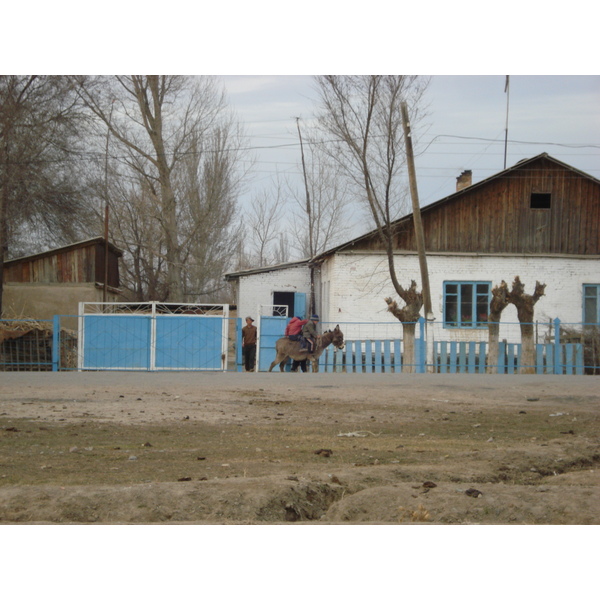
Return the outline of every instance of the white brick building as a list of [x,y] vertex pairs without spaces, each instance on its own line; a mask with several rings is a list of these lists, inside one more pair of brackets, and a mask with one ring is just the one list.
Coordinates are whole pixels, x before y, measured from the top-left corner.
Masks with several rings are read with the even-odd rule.
[[[487,340],[487,318],[492,288],[505,280],[510,287],[515,276],[519,276],[527,293],[533,293],[537,281],[546,284],[545,294],[535,306],[536,321],[541,325],[557,318],[568,324],[599,323],[600,316],[600,181],[542,153],[476,184],[458,188],[456,193],[422,209],[434,317],[436,339],[467,341]],[[237,282],[238,316],[255,315],[259,305],[291,304],[294,298],[306,297],[306,315],[311,291],[311,269],[313,269],[315,308],[325,326],[341,323],[347,337],[360,338],[368,328],[363,323],[389,324],[369,328],[368,337],[400,337],[401,325],[388,311],[384,298],[395,296],[388,272],[387,257],[380,247],[374,231],[305,261],[268,268],[228,274],[227,279]],[[411,214],[397,221],[396,272],[401,285],[408,287],[413,279],[422,287]],[[515,307],[509,305],[502,314],[502,323],[518,323]],[[502,338],[519,340],[518,326],[501,332]],[[462,187],[466,176],[464,172],[459,179]]]
[[242,318],[249,316],[256,319],[262,309],[262,314],[274,314],[268,310],[273,306],[288,306],[287,314],[291,317],[296,312],[303,317],[309,310],[308,302],[311,288],[310,271],[307,260],[297,262],[227,274],[226,278],[237,283],[237,315]]

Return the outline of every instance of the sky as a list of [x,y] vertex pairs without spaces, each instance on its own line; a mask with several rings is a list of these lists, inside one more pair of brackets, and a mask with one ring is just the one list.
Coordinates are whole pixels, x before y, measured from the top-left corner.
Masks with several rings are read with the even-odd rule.
[[[414,135],[415,160],[420,204],[424,206],[452,194],[456,189],[456,179],[463,170],[471,170],[474,184],[504,169],[505,135],[508,115],[507,169],[522,160],[545,152],[557,159],[600,179],[600,76],[509,75],[508,92],[505,92],[506,75],[433,75],[424,101],[428,107],[428,115]],[[275,176],[287,176],[301,184],[300,146],[295,118],[301,116],[301,123],[309,123],[314,115],[316,95],[312,76],[229,76],[221,77],[231,105],[244,125],[256,162],[252,183],[242,202],[247,203],[254,193],[273,185]],[[365,227],[364,221],[353,230],[359,236]]]

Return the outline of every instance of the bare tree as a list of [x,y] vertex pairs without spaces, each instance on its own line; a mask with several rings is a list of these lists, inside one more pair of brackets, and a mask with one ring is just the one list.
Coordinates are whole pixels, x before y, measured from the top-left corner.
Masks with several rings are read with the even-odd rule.
[[490,307],[488,319],[489,345],[487,373],[497,373],[499,361],[499,325],[503,311],[510,302],[509,297],[509,291],[506,282],[503,280],[500,285],[495,286],[492,290],[492,298],[490,302]]
[[253,267],[264,267],[275,263],[278,252],[277,245],[283,232],[280,226],[280,222],[284,207],[284,198],[281,184],[276,182],[275,187],[269,191],[264,190],[254,195],[246,216],[246,228],[249,234],[248,245],[251,252]]
[[322,144],[313,137],[307,145],[308,151],[303,155],[304,189],[292,186],[288,181],[288,187],[296,205],[293,214],[293,229],[290,233],[293,245],[302,257],[311,258],[337,243],[341,243],[349,234],[351,227],[351,194],[347,182],[339,176],[337,167],[323,150]]
[[537,283],[533,295],[525,294],[524,285],[521,281],[519,276],[515,276],[510,292],[507,283],[503,280],[500,285],[493,287],[488,322],[489,338],[488,373],[497,373],[498,363],[499,333],[499,325],[502,312],[510,303],[516,307],[520,324],[522,349],[521,356],[521,373],[530,374],[535,372],[534,308],[538,300],[544,295],[546,284]]
[[122,175],[112,177],[109,191],[111,199],[111,238],[117,246],[124,251],[120,272],[121,282],[125,297],[132,301],[141,302],[150,299],[164,301],[168,300],[168,287],[165,281],[166,262],[164,258],[165,254],[158,216],[160,211],[157,200],[143,178],[139,176],[130,178]]
[[403,291],[403,295],[401,296],[405,303],[404,307],[400,308],[395,300],[389,297],[384,299],[388,306],[388,311],[396,318],[403,323],[404,334],[404,355],[411,363],[402,365],[403,372],[414,372],[416,363],[415,356],[415,335],[416,323],[419,319],[420,311],[423,305],[423,300],[422,293],[417,291],[417,284],[413,279],[409,288]]
[[77,227],[81,194],[77,176],[79,131],[82,117],[76,96],[65,77],[0,75],[0,315],[2,307],[3,261],[16,252],[36,248],[45,243],[74,242]]
[[[217,257],[234,254],[234,245],[225,240],[235,213],[235,199],[239,177],[235,171],[240,149],[238,132],[232,119],[227,115],[225,98],[215,79],[177,76],[74,77],[79,94],[96,119],[98,134],[109,131],[114,161],[119,162],[118,177],[128,176],[139,188],[126,194],[131,210],[134,202],[147,220],[142,230],[131,219],[127,227],[127,244],[136,239],[131,250],[130,287],[136,296],[180,302],[217,293]],[[119,208],[112,207],[116,214],[124,214]],[[148,233],[145,239],[140,238],[144,230]],[[140,268],[145,261],[147,269]]]
[[414,340],[416,319],[423,304],[422,294],[412,285],[406,290],[397,279],[394,257],[394,247],[396,232],[394,221],[400,216],[406,194],[406,181],[403,170],[406,163],[401,106],[404,101],[410,106],[410,115],[413,125],[419,121],[423,94],[428,82],[416,76],[321,76],[316,78],[321,106],[319,117],[320,127],[327,136],[328,143],[324,146],[337,163],[340,170],[359,190],[372,218],[380,241],[386,252],[390,277],[394,290],[406,304],[406,310],[399,309],[387,300],[389,311],[402,321],[406,339]]
[[274,250],[274,260],[275,264],[280,264],[288,262],[291,260],[289,239],[287,234],[281,231],[278,236],[277,243]]
[[183,162],[183,176],[178,180],[177,191],[183,202],[179,217],[181,224],[182,245],[184,249],[182,259],[185,266],[184,293],[187,301],[204,302],[217,301],[220,293],[226,286],[222,276],[233,264],[235,253],[235,243],[241,232],[241,224],[236,222],[238,212],[236,204],[241,182],[237,167],[241,151],[240,147],[241,133],[232,119],[217,126],[210,135],[197,142],[197,152],[190,154]]
[[513,282],[512,288],[509,295],[509,301],[516,307],[521,329],[521,341],[522,345],[521,362],[522,366],[520,372],[526,374],[531,374],[535,373],[535,358],[534,321],[534,307],[537,302],[545,293],[546,284],[541,284],[537,280],[533,295],[526,294],[524,291],[524,285],[520,280],[519,276],[516,276]]

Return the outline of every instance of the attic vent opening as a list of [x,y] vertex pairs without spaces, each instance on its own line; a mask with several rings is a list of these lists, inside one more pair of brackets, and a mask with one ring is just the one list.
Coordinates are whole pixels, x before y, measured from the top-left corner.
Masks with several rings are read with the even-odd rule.
[[530,209],[551,209],[551,193],[531,193],[530,200]]

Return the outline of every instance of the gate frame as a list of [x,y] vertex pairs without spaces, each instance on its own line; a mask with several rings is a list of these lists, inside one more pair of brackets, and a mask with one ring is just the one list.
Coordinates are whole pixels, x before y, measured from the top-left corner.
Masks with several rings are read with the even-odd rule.
[[[226,372],[228,363],[229,308],[229,304],[178,303],[170,302],[149,301],[145,302],[80,302],[78,320],[78,350],[77,371],[92,369],[84,367],[84,318],[91,315],[108,316],[117,314],[126,316],[126,312],[104,310],[119,307],[130,309],[130,315],[140,314],[150,319],[150,332],[149,365],[147,369],[121,369],[117,367],[93,370],[122,370],[145,371],[196,371],[201,370]],[[170,368],[156,367],[156,320],[157,316],[175,317],[217,317],[222,319],[221,344],[221,369]],[[183,311],[190,308],[199,309],[206,307],[213,310],[217,308],[222,314],[217,315],[203,314],[191,314]],[[157,306],[167,307],[176,305],[179,310],[171,312],[157,312]],[[100,310],[86,313],[86,307],[95,307]],[[142,307],[147,310],[141,311],[135,310]]]

